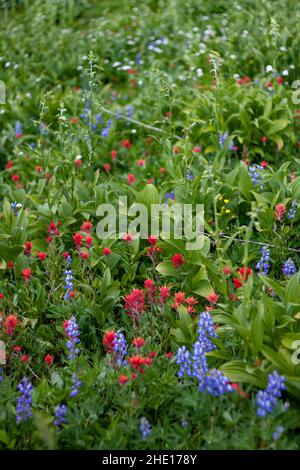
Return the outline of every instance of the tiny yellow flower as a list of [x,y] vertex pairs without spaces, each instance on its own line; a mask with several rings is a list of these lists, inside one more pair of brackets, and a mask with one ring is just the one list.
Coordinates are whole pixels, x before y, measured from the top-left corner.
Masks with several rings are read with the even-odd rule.
[[219,198],[220,202],[223,198],[223,197],[222,194]]
[[230,209],[226,209],[225,212],[225,213],[229,214],[231,212]]
[[224,199],[224,203],[227,204],[229,201],[229,199]]

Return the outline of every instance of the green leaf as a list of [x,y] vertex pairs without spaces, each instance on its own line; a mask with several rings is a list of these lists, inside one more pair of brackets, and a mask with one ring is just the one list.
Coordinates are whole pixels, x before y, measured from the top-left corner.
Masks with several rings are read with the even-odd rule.
[[289,120],[285,119],[283,119],[273,120],[272,124],[266,133],[270,136],[279,132],[286,128],[289,123]]
[[51,374],[51,384],[56,386],[61,389],[63,388],[64,384],[64,382],[60,375],[55,371],[54,370]]
[[14,219],[12,225],[11,231],[12,239],[12,243],[15,244],[23,245],[25,242],[27,238],[27,234],[28,220],[26,213],[22,210],[21,209],[19,216],[15,218]]
[[230,361],[222,365],[220,369],[231,381],[236,382],[248,383],[256,386],[262,388],[266,387],[266,380],[263,373],[259,369],[254,369],[252,373],[249,372],[250,369],[247,366],[247,364],[241,361]]
[[10,228],[10,226],[12,218],[12,213],[11,206],[8,200],[5,197],[3,204],[3,212],[7,227],[8,228]]
[[263,275],[259,275],[260,278],[265,285],[270,288],[274,290],[278,296],[282,299],[284,299],[285,293],[284,289],[275,281],[274,280]]
[[166,276],[178,277],[178,272],[169,261],[163,261],[156,266],[156,269],[161,275]]
[[263,113],[264,117],[268,118],[268,116],[269,118],[272,110],[272,96],[271,96],[267,98],[264,108],[264,112]]
[[278,148],[278,150],[281,150],[282,149],[284,145],[284,141],[283,140],[280,136],[276,135],[272,136],[270,136],[270,139],[275,142]]
[[205,298],[210,294],[214,292],[213,288],[208,280],[200,280],[197,289],[193,290],[193,294],[194,293]]
[[244,198],[249,201],[252,199],[251,190],[253,190],[253,184],[249,175],[247,169],[245,165],[241,163],[240,169],[239,180],[239,189]]
[[263,343],[264,331],[264,327],[262,319],[262,312],[258,310],[252,320],[251,331],[251,336],[252,342],[254,346],[254,355],[258,355],[257,354],[260,350]]
[[111,283],[111,274],[109,268],[106,268],[104,272],[103,277],[101,284],[101,289],[104,293],[108,287]]
[[299,277],[298,273],[297,273],[289,279],[288,283],[287,283],[285,296],[287,302],[298,304],[300,303],[300,290]]
[[9,443],[9,438],[5,430],[0,429],[0,441],[5,444],[8,445]]
[[292,364],[288,362],[288,361],[284,355],[266,346],[262,346],[261,351],[263,355],[267,358],[278,371],[280,373],[284,375],[293,375],[294,368]]

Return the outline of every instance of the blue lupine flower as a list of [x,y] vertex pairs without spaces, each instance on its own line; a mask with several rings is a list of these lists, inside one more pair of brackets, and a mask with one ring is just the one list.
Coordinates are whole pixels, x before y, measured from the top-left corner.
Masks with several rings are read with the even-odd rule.
[[199,385],[199,389],[202,393],[206,387],[206,374],[208,373],[209,369],[206,356],[205,354],[206,352],[204,343],[200,341],[196,341],[193,345],[192,364],[193,363],[192,375],[198,379]]
[[186,375],[191,376],[191,357],[190,353],[187,349],[186,346],[183,346],[178,349],[176,356],[176,364],[180,366],[180,368],[178,372],[178,377],[183,377],[186,373]]
[[115,335],[114,344],[113,349],[115,353],[117,353],[116,363],[119,368],[122,364],[126,365],[126,360],[124,359],[127,353],[127,345],[126,340],[124,335],[121,331],[117,331]]
[[65,342],[70,354],[69,353],[68,357],[70,360],[75,359],[78,355],[80,351],[76,346],[80,341],[79,327],[74,316],[72,316],[70,320],[66,323],[65,330],[69,341]]
[[229,135],[230,134],[226,131],[225,133],[220,133],[219,136],[219,143],[222,148],[224,146],[227,139]]
[[73,397],[78,395],[79,391],[79,389],[82,383],[79,379],[76,373],[73,373],[72,376],[72,386],[71,390],[70,395],[71,396]]
[[233,151],[235,147],[234,141],[232,140],[230,140],[228,148],[230,151]]
[[89,108],[87,107],[85,107],[83,113],[80,114],[80,118],[84,119],[86,122],[89,118]]
[[272,439],[275,440],[279,439],[282,434],[284,431],[285,430],[284,427],[280,426],[278,426],[272,434]]
[[65,415],[68,409],[67,406],[67,405],[62,404],[64,405],[59,405],[56,407],[55,414],[54,424],[57,428],[58,427],[67,422]]
[[109,128],[104,128],[103,130],[102,128],[101,135],[104,139],[105,138],[108,136],[109,132]]
[[259,271],[263,272],[264,275],[267,275],[269,273],[270,265],[269,260],[270,262],[270,248],[269,250],[268,246],[264,245],[261,250],[262,257],[261,257],[260,261],[256,264],[255,268]]
[[263,178],[262,176],[259,172],[259,170],[263,170],[265,168],[260,165],[254,164],[248,168],[249,175],[251,179],[254,186],[256,186],[261,183],[261,182]]
[[170,199],[174,201],[175,199],[175,192],[173,191],[169,192],[171,193],[166,193],[166,198],[167,200]]
[[122,118],[122,112],[121,108],[118,108],[116,112],[116,119],[119,120]]
[[189,180],[193,180],[194,178],[193,174],[191,172],[189,168],[186,173],[186,179]]
[[126,116],[128,117],[132,117],[133,113],[133,106],[131,105],[127,105],[126,108]]
[[41,136],[42,135],[47,135],[48,133],[47,127],[45,123],[41,122],[39,128]]
[[182,418],[181,421],[181,426],[184,428],[188,427],[188,420],[184,418]]
[[3,377],[3,370],[4,369],[0,368],[0,384],[2,382],[4,378]]
[[106,123],[107,130],[108,129],[110,129],[112,127],[113,121],[112,119],[108,119]]
[[198,380],[199,386],[199,391],[218,396],[225,393],[234,391],[233,390],[229,383],[229,379],[221,372],[216,370],[209,371],[206,353],[212,351],[217,348],[212,342],[210,338],[216,338],[217,335],[214,329],[214,324],[209,312],[204,312],[199,316],[198,327],[198,340],[193,345],[193,351],[192,356],[185,346],[178,349],[176,357],[176,362],[180,367],[178,374],[179,377],[187,376],[194,377]]
[[288,278],[294,275],[297,271],[296,267],[292,259],[290,257],[284,264],[282,268],[282,271],[285,277],[289,277]]
[[18,423],[27,421],[32,415],[31,409],[32,405],[32,399],[31,395],[33,387],[30,381],[26,376],[21,381],[18,386],[18,391],[22,394],[18,397],[17,401],[16,414],[17,414],[16,418],[16,422]]
[[19,215],[19,211],[17,209],[23,206],[21,204],[16,202],[12,202],[11,205],[11,207],[12,213],[16,215],[17,216]]
[[103,116],[101,114],[97,114],[96,117],[96,124],[98,125],[102,123],[103,121]]
[[141,58],[141,54],[139,52],[135,57],[135,59],[136,63],[140,65],[142,62]]
[[264,416],[268,413],[271,413],[275,407],[277,403],[277,398],[281,397],[282,393],[281,391],[286,389],[284,384],[285,380],[285,376],[280,376],[277,371],[275,371],[268,375],[268,385],[264,391],[259,391],[256,397],[257,412],[256,412],[258,416]]
[[233,391],[233,389],[230,384],[228,378],[224,376],[224,375],[221,371],[214,369],[212,369],[206,379],[206,385],[205,383],[206,391],[207,393],[216,397]]
[[[220,132],[219,135],[219,143],[221,147],[225,147],[224,146],[229,136],[229,132],[227,131],[224,133]],[[228,147],[229,150],[233,150],[234,148],[234,144],[233,140],[230,140]]]
[[17,202],[12,202],[11,205],[11,209],[14,214],[16,211]]
[[297,206],[297,202],[294,200],[293,199],[292,206],[288,212],[287,216],[289,220],[294,220],[296,215]]
[[[74,287],[73,278],[73,271],[70,269],[66,269],[68,270],[64,271],[65,279],[65,288],[66,292],[64,298],[65,300],[69,300],[70,298],[70,292],[73,291]],[[72,263],[72,260],[71,261]],[[70,263],[69,264],[70,266]]]
[[16,136],[18,135],[22,135],[22,124],[18,121],[16,121],[15,126],[15,132]]
[[152,428],[147,418],[143,417],[142,417],[140,421],[140,431],[142,434],[144,438],[149,436],[151,434],[152,430]]
[[208,336],[212,338],[216,338],[218,337],[215,331],[214,327],[214,323],[212,319],[212,318],[208,312],[202,312],[200,315],[198,323],[198,341],[203,344],[203,348],[205,349],[205,352],[210,352],[216,349],[216,345],[206,336]]
[[68,255],[66,259],[65,260],[67,264],[67,268],[69,268],[72,263],[72,259],[71,255]]

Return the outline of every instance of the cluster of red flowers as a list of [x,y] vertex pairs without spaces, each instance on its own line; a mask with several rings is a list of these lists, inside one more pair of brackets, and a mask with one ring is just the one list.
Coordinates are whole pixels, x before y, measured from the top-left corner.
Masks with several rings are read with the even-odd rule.
[[3,326],[5,327],[7,335],[10,336],[12,336],[17,326],[18,322],[17,316],[13,314],[9,314],[5,319],[3,322]]
[[32,272],[30,268],[24,268],[22,271],[23,280],[26,282],[28,282],[31,278]]
[[156,261],[156,254],[160,252],[160,248],[156,246],[158,240],[156,236],[150,235],[148,238],[148,242],[150,245],[150,246],[147,251],[149,257],[154,264]]
[[238,395],[243,398],[249,398],[250,396],[249,394],[245,394],[247,393],[240,387],[238,383],[230,383],[231,387],[235,390]]
[[179,269],[184,263],[184,259],[182,255],[176,252],[170,260],[174,268]]
[[245,85],[251,82],[251,78],[249,76],[245,76],[243,77],[242,77],[237,80],[237,84],[240,85]]
[[[79,232],[75,233],[72,238],[76,249],[81,259],[85,259],[83,260],[89,259],[90,255],[90,253],[89,252],[93,244],[93,239],[91,235],[90,235],[92,227],[92,223],[88,221],[84,221],[81,226],[80,228],[81,232],[85,233],[85,235],[83,235]],[[82,250],[83,246],[83,241],[85,244],[85,248],[89,251],[86,251]]]
[[286,208],[285,204],[281,203],[280,203],[276,205],[275,210],[275,219],[281,222],[283,217],[284,216],[286,212]]
[[[135,380],[137,379],[137,374],[143,373],[145,366],[149,366],[151,365],[156,354],[153,350],[146,356],[142,356],[139,352],[142,347],[147,343],[142,337],[136,337],[132,340],[132,344],[136,349],[138,353],[128,358],[128,363],[131,367],[133,371],[130,377]],[[115,330],[110,330],[105,332],[103,339],[103,344],[105,348],[106,352],[110,353],[113,358],[112,364],[115,364],[115,360],[116,354],[114,350],[116,335]],[[120,384],[124,385],[126,383],[131,379],[126,374],[121,374],[118,380]]]
[[213,292],[211,293],[207,296],[207,300],[213,305],[217,303],[219,299],[219,295],[217,293]]
[[145,302],[144,299],[144,294],[142,290],[138,289],[133,289],[131,293],[125,296],[125,311],[126,309],[128,315],[133,317],[135,321],[138,321],[144,309]]
[[[243,285],[245,281],[246,283],[249,277],[252,273],[251,269],[248,267],[242,267],[236,270],[238,275],[232,279],[235,289],[240,289]],[[228,267],[224,267],[223,271],[225,275],[230,275],[232,270]],[[234,300],[235,297],[233,293],[230,296],[230,300]]]
[[28,241],[26,242],[25,243],[24,249],[24,253],[28,258],[31,254],[32,246],[32,243]]
[[155,295],[157,288],[154,284],[154,281],[151,279],[146,279],[144,282],[144,286],[146,290],[147,294],[148,302],[149,300],[150,304],[154,304],[156,301],[156,295]]
[[152,305],[158,304],[161,306],[165,304],[167,300],[170,296],[170,288],[166,286],[157,287],[152,279],[147,279],[144,281],[145,293],[141,290],[142,289],[133,289],[131,293],[125,296],[125,309],[128,315],[133,317],[135,321],[139,320],[141,315],[145,308],[145,295],[146,293],[147,298],[148,302]]
[[195,307],[198,303],[198,301],[192,296],[188,297],[187,298],[185,293],[183,292],[177,292],[174,297],[174,301],[172,305],[172,309],[173,307],[175,310],[181,305],[185,305],[187,309],[187,311],[191,314],[196,312]]
[[51,243],[55,237],[59,236],[60,234],[60,232],[57,227],[57,223],[56,225],[53,221],[49,224],[48,229],[48,237],[47,239],[48,243]]
[[114,347],[115,334],[116,334],[114,330],[110,330],[112,331],[108,331],[104,334],[103,341],[104,346],[107,352],[112,352]]
[[136,178],[134,174],[133,173],[129,173],[131,174],[128,174],[127,179],[128,184],[131,185],[136,181]]
[[132,242],[133,238],[133,237],[130,233],[126,233],[125,235],[124,233],[123,240],[128,244],[130,244]]
[[[52,365],[54,361],[54,356],[50,354],[46,354],[44,357],[44,361],[45,363],[48,367],[52,366]],[[20,360],[25,364],[26,364],[29,362],[29,358],[28,354],[24,353],[23,352],[20,356]],[[16,355],[19,355],[22,351],[22,346],[18,345],[17,345],[13,347],[13,350]]]
[[[134,370],[131,374],[131,378],[136,381],[138,374],[142,374],[145,370],[145,366],[149,366],[151,365],[156,354],[153,350],[152,352],[150,352],[148,356],[142,356],[139,354],[133,356],[128,358],[128,362],[131,367]],[[118,381],[122,385],[123,385],[129,381],[130,379],[127,375],[123,374],[121,374]],[[143,338],[138,338],[141,339]]]

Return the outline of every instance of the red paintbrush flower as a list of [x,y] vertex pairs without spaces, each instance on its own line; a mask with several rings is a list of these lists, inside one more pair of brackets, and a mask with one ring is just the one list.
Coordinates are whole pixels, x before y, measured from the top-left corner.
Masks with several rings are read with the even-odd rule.
[[173,265],[174,268],[179,269],[184,263],[184,259],[182,255],[178,253],[175,253],[173,257],[170,260]]

